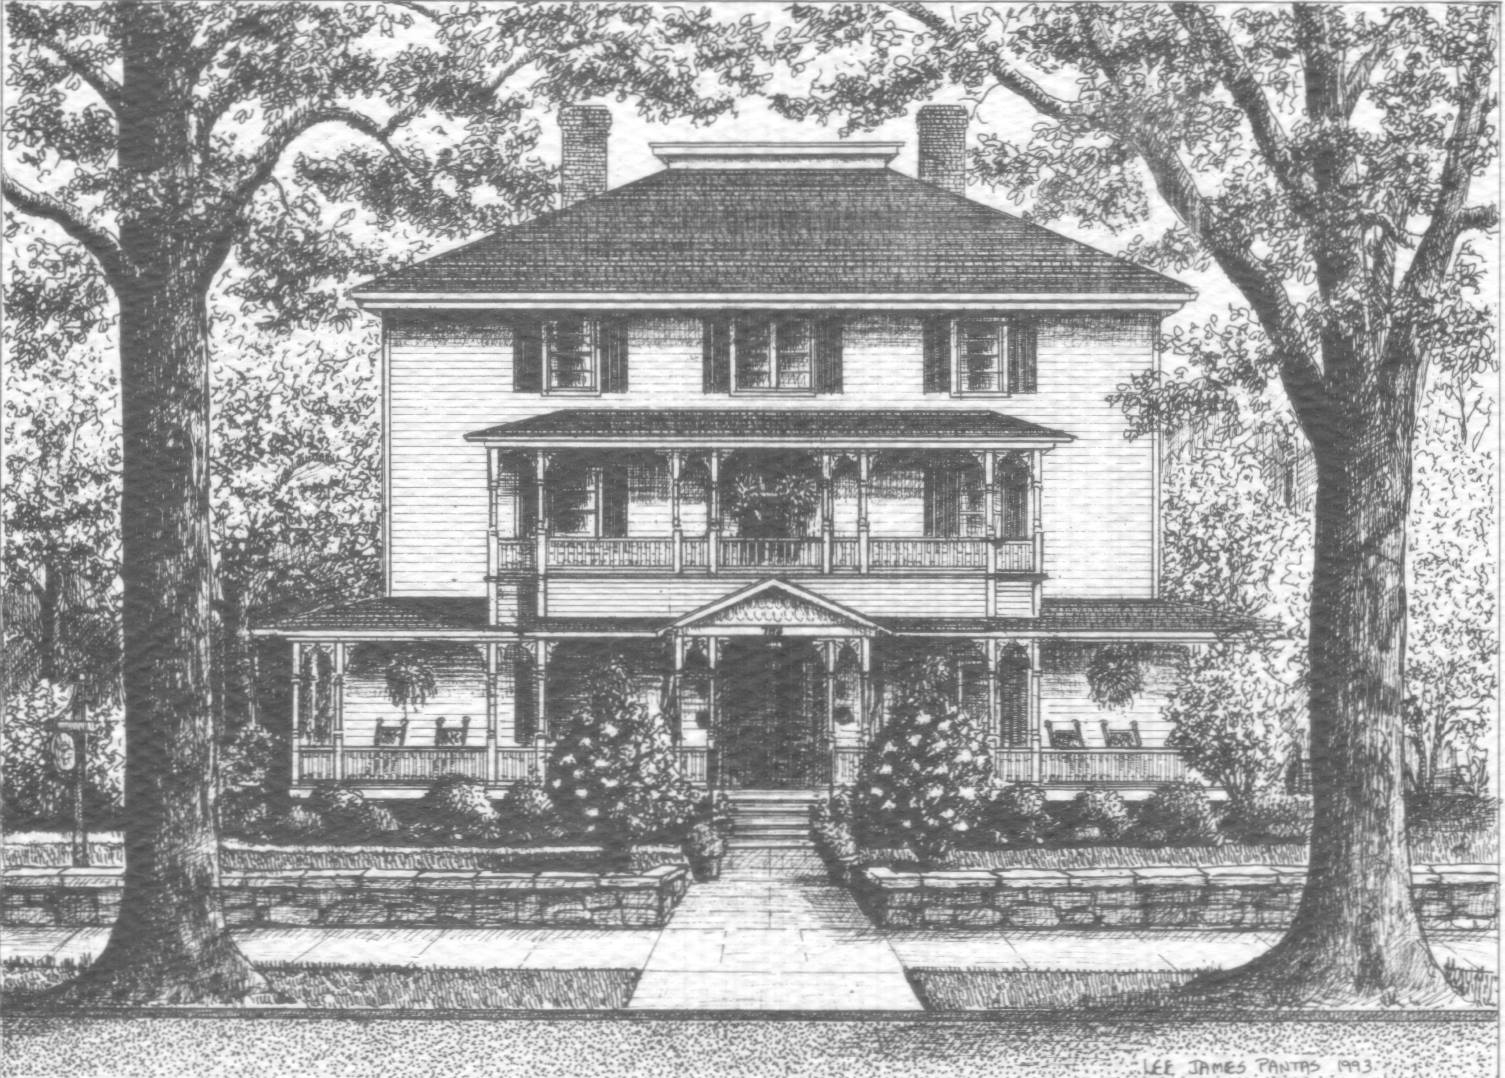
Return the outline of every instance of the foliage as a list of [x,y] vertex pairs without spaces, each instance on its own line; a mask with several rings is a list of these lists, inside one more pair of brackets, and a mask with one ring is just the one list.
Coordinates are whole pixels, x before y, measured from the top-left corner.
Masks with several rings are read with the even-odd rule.
[[564,830],[558,811],[544,785],[536,780],[530,779],[514,783],[506,792],[497,807],[501,828],[513,842],[530,843],[560,836]]
[[[71,777],[59,775],[54,768],[50,746],[54,723],[60,718],[73,718],[72,692],[48,682],[37,682],[28,690],[10,695],[0,732],[0,757],[4,762],[3,776],[0,780],[0,818],[10,830],[24,825],[61,824],[72,819],[73,787]],[[99,728],[86,739],[85,818],[96,820],[112,817],[121,809],[123,757],[118,709],[106,707],[90,710],[86,717]]]
[[1073,801],[1070,817],[1077,826],[1095,828],[1103,839],[1111,841],[1122,837],[1129,827],[1129,813],[1122,797],[1114,789],[1090,788],[1078,793]]
[[1131,706],[1135,698],[1143,692],[1143,649],[1133,644],[1112,643],[1101,645],[1094,649],[1086,670],[1086,677],[1091,698],[1102,709],[1121,709]]
[[1235,805],[1245,805],[1279,785],[1299,751],[1299,734],[1304,710],[1302,701],[1290,689],[1270,651],[1256,643],[1211,644],[1184,663],[1182,680],[1162,714],[1175,725],[1167,741],[1197,773],[1222,787]]
[[1194,783],[1166,783],[1156,789],[1140,808],[1133,832],[1135,839],[1143,845],[1197,846],[1202,845],[1219,845],[1222,840],[1214,813],[1205,788]]
[[986,831],[1004,845],[1037,845],[1043,843],[1057,823],[1047,810],[1047,797],[1044,787],[1032,783],[1020,782],[1004,786],[994,792],[985,805],[983,816],[983,825]]
[[885,723],[864,755],[855,789],[853,812],[863,831],[889,835],[907,845],[924,864],[943,860],[958,840],[968,836],[977,821],[983,796],[991,777],[991,763],[980,729],[958,710],[947,689],[948,669],[943,660],[933,660],[896,686],[896,699]]
[[723,835],[711,822],[700,822],[691,826],[683,844],[686,855],[693,861],[713,860],[723,858],[727,850],[727,842]]
[[708,822],[723,836],[729,835],[734,830],[736,811],[735,805],[724,791],[718,790],[707,793],[695,804],[693,819],[698,823]]
[[1248,803],[1231,805],[1223,821],[1223,830],[1237,840],[1253,843],[1305,842],[1309,839],[1312,822],[1312,806],[1310,797],[1266,791],[1259,794]]
[[819,502],[819,475],[810,454],[790,452],[773,455],[734,456],[729,460],[726,481],[726,512],[738,522],[739,533],[745,537],[772,538],[801,535]]
[[499,820],[498,813],[489,798],[483,781],[456,774],[449,774],[436,779],[422,797],[419,807],[421,829],[441,838],[456,841],[480,841],[495,838]]
[[405,718],[410,708],[420,709],[437,690],[437,681],[434,672],[423,657],[414,652],[408,651],[393,657],[384,670],[385,687],[389,701],[395,706],[401,707]]
[[627,659],[615,655],[589,671],[581,704],[574,709],[551,754],[546,782],[550,795],[565,819],[585,833],[600,837],[605,844],[622,849],[651,835],[677,832],[688,824],[696,801],[693,790],[680,774],[677,754],[664,716],[649,711],[637,694]]
[[317,842],[326,837],[326,826],[324,818],[317,812],[303,804],[295,804],[269,822],[265,829],[267,836],[275,840],[294,842]]

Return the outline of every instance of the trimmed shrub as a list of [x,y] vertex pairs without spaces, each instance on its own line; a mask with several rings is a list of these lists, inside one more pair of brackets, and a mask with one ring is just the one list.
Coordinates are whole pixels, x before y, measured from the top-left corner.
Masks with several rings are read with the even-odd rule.
[[322,815],[304,805],[294,805],[285,812],[271,820],[266,828],[268,837],[284,841],[305,843],[321,841],[325,837],[326,826]]
[[1143,845],[1198,846],[1222,844],[1222,837],[1217,826],[1217,821],[1205,788],[1193,783],[1179,782],[1166,784],[1157,788],[1141,807],[1133,832],[1135,838]]
[[1119,793],[1111,789],[1089,788],[1078,793],[1072,804],[1070,818],[1076,830],[1094,828],[1099,832],[1100,839],[1110,841],[1121,838],[1128,830],[1130,821],[1128,811],[1123,799]]
[[886,723],[864,757],[853,799],[854,818],[865,834],[886,835],[907,845],[922,865],[942,863],[959,841],[970,837],[979,817],[983,795],[991,779],[991,762],[980,730],[957,709],[945,686],[954,682],[948,665],[942,660],[930,660],[912,670],[898,685],[898,698]]
[[683,843],[684,852],[691,860],[718,859],[725,856],[727,849],[727,842],[714,825],[708,821],[695,824],[690,829]]
[[1310,797],[1270,793],[1258,795],[1249,805],[1232,807],[1223,820],[1224,831],[1242,841],[1253,842],[1305,842],[1309,840],[1312,822],[1312,805]]
[[530,843],[560,837],[566,830],[553,801],[542,783],[531,779],[513,783],[497,806],[501,827],[519,842]]
[[987,801],[983,814],[983,826],[998,841],[1006,845],[1040,845],[1056,826],[1056,822],[1047,810],[1046,792],[1043,787],[1032,783],[1018,782],[997,789]]
[[431,785],[419,804],[420,828],[439,840],[460,841],[490,840],[498,836],[498,815],[488,796],[484,782],[456,774],[443,775]]

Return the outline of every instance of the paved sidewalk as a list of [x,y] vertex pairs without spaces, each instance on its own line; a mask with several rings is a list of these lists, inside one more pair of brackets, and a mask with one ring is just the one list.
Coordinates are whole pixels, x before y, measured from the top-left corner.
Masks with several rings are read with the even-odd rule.
[[[810,1011],[855,1010],[922,1010],[894,950],[859,909],[848,891],[827,883],[819,860],[808,854],[792,864],[786,851],[736,851],[720,881],[693,885],[649,957],[628,1008],[649,1010],[730,1009]],[[783,863],[775,867],[768,863],[775,857]]]

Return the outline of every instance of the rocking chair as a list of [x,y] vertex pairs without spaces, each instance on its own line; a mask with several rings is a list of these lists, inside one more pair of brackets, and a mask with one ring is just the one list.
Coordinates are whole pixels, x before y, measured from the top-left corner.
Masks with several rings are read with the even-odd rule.
[[1131,721],[1128,726],[1115,728],[1110,726],[1107,720],[1101,722],[1104,746],[1111,749],[1137,749],[1142,747],[1142,741],[1137,720]]
[[378,720],[375,730],[375,745],[379,747],[399,747],[404,746],[408,727],[409,720],[405,718],[398,722],[392,723],[385,723]]
[[1086,746],[1080,721],[1074,720],[1068,723],[1047,722],[1047,733],[1051,749],[1084,749]]
[[467,715],[462,718],[457,726],[449,726],[447,718],[441,716],[436,720],[435,731],[435,747],[457,747],[466,745],[471,718]]

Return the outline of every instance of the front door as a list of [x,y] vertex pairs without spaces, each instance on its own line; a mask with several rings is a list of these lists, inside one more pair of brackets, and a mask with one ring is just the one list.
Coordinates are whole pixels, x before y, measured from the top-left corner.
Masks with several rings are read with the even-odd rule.
[[824,699],[817,651],[807,643],[783,640],[728,641],[719,667],[720,715],[717,732],[722,782],[732,788],[808,788],[824,784],[821,713]]

